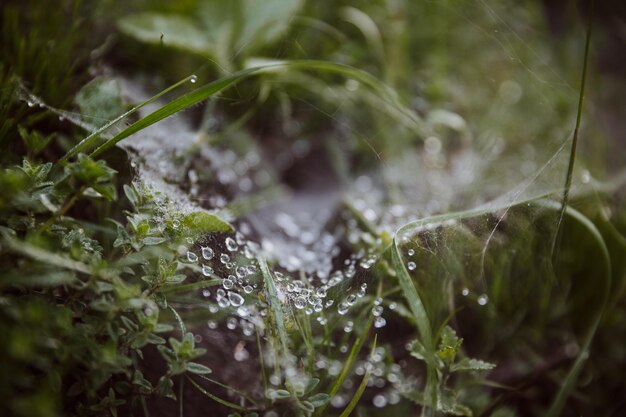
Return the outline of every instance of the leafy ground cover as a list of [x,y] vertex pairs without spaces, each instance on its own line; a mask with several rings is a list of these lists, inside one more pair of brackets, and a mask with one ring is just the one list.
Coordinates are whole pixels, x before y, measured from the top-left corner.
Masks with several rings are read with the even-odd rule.
[[11,416],[354,416],[427,415],[495,416],[622,415],[626,409],[622,371],[625,367],[626,224],[623,127],[624,7],[618,0],[597,4],[467,0],[319,2],[299,0],[177,1],[126,1],[4,2],[1,7],[0,58],[0,266],[0,414]]

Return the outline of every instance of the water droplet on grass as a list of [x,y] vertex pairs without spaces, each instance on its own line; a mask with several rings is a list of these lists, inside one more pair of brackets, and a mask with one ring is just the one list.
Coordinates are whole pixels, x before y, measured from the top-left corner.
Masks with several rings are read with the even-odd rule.
[[232,289],[234,285],[234,284],[233,280],[229,278],[225,278],[223,281],[223,287],[226,289]]
[[193,75],[191,76],[189,81],[193,84],[195,84],[197,81],[197,76],[195,75]]
[[211,260],[214,256],[214,251],[209,247],[202,247],[201,249],[202,253],[202,257],[206,260]]
[[298,296],[300,297],[296,297],[294,301],[294,304],[296,308],[301,309],[305,308],[307,304],[306,299],[302,296]]
[[386,320],[381,316],[382,317],[377,317],[374,322],[374,327],[379,328],[381,328],[385,326],[386,324]]
[[189,262],[194,262],[194,263],[198,261],[198,256],[194,253],[190,251],[188,251],[187,254],[187,258]]
[[489,300],[488,296],[486,294],[482,294],[478,297],[477,301],[479,305],[483,306],[487,304]]
[[412,271],[416,269],[416,263],[411,261],[412,262],[408,262],[407,265],[408,270]]
[[233,292],[229,292],[228,294],[228,298],[231,304],[236,307],[241,306],[244,302],[244,300],[242,296],[237,293]]
[[202,268],[202,274],[205,276],[210,276],[214,272],[212,267],[211,267],[207,265],[203,265]]
[[227,237],[225,240],[226,247],[229,251],[234,252],[232,251],[237,251],[238,247],[238,245],[234,239],[230,237]]

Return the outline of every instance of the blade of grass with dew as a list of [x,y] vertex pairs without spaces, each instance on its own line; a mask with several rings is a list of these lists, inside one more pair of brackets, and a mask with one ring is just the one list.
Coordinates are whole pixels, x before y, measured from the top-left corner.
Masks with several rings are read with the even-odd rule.
[[210,393],[201,386],[190,377],[187,375],[187,379],[203,394],[217,402],[229,408],[240,411],[249,411],[249,409],[230,402]]
[[414,317],[421,341],[428,355],[425,359],[427,366],[427,379],[425,389],[425,398],[430,398],[426,402],[430,407],[430,411],[436,409],[437,401],[437,392],[438,378],[435,360],[435,342],[433,338],[431,326],[425,307],[405,266],[402,261],[398,241],[398,236],[403,236],[406,229],[402,227],[396,234],[391,247],[392,263],[405,298]]
[[[373,315],[370,315],[364,327],[363,332],[355,341],[352,346],[347,359],[340,373],[331,386],[328,392],[330,398],[334,397],[339,390],[341,388],[346,377],[358,355],[373,323],[374,319]],[[317,417],[322,416],[328,404],[326,404],[316,410],[314,415]]]
[[[368,367],[365,374],[360,384],[348,405],[340,415],[340,417],[348,417],[352,412],[358,403],[366,388],[370,377],[372,368],[370,363]],[[370,361],[375,350],[377,341],[377,335],[376,335],[372,344],[370,356]]]
[[266,290],[268,294],[270,307],[276,327],[279,338],[284,354],[288,355],[289,353],[287,331],[286,333],[285,325],[281,303],[275,286],[273,277],[265,259],[259,259],[259,263],[262,273]]
[[336,74],[355,79],[378,93],[382,99],[398,110],[398,118],[409,119],[418,129],[423,129],[423,124],[419,117],[402,104],[396,93],[388,86],[369,73],[347,65],[325,61],[307,60],[296,60],[292,61],[274,61],[258,66],[243,69],[205,85],[179,98],[174,100],[132,124],[122,131],[102,144],[91,153],[92,158],[97,156],[131,135],[182,110],[198,103],[226,89],[251,76],[288,68],[319,71]]
[[111,127],[122,120],[171,91],[191,81],[196,76],[192,75],[183,79],[136,106],[114,119],[107,123],[90,134],[69,150],[59,161],[61,163],[67,162],[71,158],[80,152],[94,147],[98,137]]
[[568,203],[575,161],[580,128],[582,117],[582,112],[587,73],[590,43],[593,24],[593,12],[594,0],[589,0],[588,21],[583,62],[583,66],[579,96],[575,128],[574,130],[564,189],[563,188],[562,203],[557,228],[557,233],[553,242],[552,254],[554,260],[558,255],[559,248],[561,241],[561,226]]
[[213,279],[211,280],[206,280],[198,281],[193,283],[169,286],[161,289],[160,292],[164,294],[173,294],[181,292],[189,291],[200,288],[221,285],[224,281],[221,279]]
[[241,397],[241,398],[246,400],[248,401],[256,407],[258,407],[258,404],[252,399],[244,393],[241,391],[228,385],[212,379],[205,376],[206,375],[197,374],[197,376],[206,381],[214,384],[231,391],[235,393]]
[[[597,245],[602,255],[602,264],[604,265],[605,273],[601,275],[604,277],[603,287],[602,302],[595,313],[591,324],[584,338],[580,352],[578,356],[562,384],[546,416],[551,417],[560,416],[567,398],[574,387],[575,382],[589,353],[589,349],[609,301],[612,276],[610,254],[605,242],[601,234],[597,228],[589,219],[579,212],[568,206],[565,213],[573,220],[577,222],[588,231],[591,238]],[[546,207],[556,210],[560,210],[561,206],[556,202],[548,200],[544,200],[537,203]]]

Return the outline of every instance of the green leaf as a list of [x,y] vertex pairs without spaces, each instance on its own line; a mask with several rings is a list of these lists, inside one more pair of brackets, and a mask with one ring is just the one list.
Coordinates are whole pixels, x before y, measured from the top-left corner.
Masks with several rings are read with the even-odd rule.
[[496,367],[496,365],[491,363],[476,359],[465,358],[450,367],[452,372],[471,371],[483,371],[490,370]]
[[236,38],[235,49],[246,48],[251,49],[255,46],[261,46],[276,41],[280,36],[288,27],[291,19],[297,12],[303,3],[303,0],[266,0],[261,2],[254,0],[242,0],[240,8],[242,15],[241,29]]
[[306,413],[310,415],[312,413],[315,411],[315,406],[310,402],[305,400],[300,402],[299,405]]
[[192,372],[190,373],[205,375],[203,374],[208,374],[212,372],[212,370],[204,365],[198,363],[192,362],[187,362],[186,367],[187,371]]
[[[368,366],[365,374],[359,386],[354,394],[352,398],[344,410],[340,415],[340,417],[348,417],[352,412],[358,403],[366,388],[373,368],[373,366]],[[372,356],[375,350],[377,341],[377,337],[375,337],[372,344],[370,356]]]
[[176,396],[173,390],[173,383],[172,379],[164,375],[159,380],[156,387],[156,392],[158,395],[176,400]]
[[313,391],[318,385],[321,379],[317,378],[310,378],[307,382],[304,389],[303,394],[307,395]]
[[118,27],[123,33],[140,41],[159,45],[160,44],[173,47],[202,55],[213,55],[213,44],[205,31],[195,22],[191,19],[184,16],[177,15],[146,12],[124,17],[118,21]]
[[153,237],[149,236],[142,239],[142,242],[146,245],[150,246],[153,245],[157,245],[163,243],[167,241],[167,238],[163,237]]
[[124,112],[124,108],[121,96],[121,89],[118,81],[110,78],[100,77],[91,81],[80,90],[75,97],[75,101],[80,110],[83,121],[97,128],[106,124],[117,117]]
[[68,174],[73,176],[80,180],[84,184],[92,186],[98,183],[109,181],[113,178],[116,173],[116,171],[106,165],[106,161],[100,160],[96,161],[89,157],[83,154],[80,154],[77,162],[68,164],[65,169]]
[[453,391],[448,389],[444,389],[438,397],[437,410],[442,412],[448,414],[459,416],[464,416],[471,417],[473,414],[471,410],[467,407],[458,403],[456,397],[456,393]]
[[198,234],[205,234],[217,232],[233,232],[234,230],[230,224],[222,220],[215,215],[202,211],[196,211],[184,216],[182,222],[189,230]]
[[410,342],[411,357],[412,356],[422,361],[426,361],[427,355],[428,355],[425,348],[422,343],[418,340],[414,340]]
[[280,389],[273,391],[272,399],[286,399],[291,397],[291,393],[289,391],[281,389]]
[[330,400],[330,396],[328,394],[324,393],[318,393],[308,398],[308,401],[316,408],[326,405]]
[[135,209],[139,207],[140,198],[139,194],[136,189],[133,185],[124,184],[123,187],[124,192],[127,198]]
[[44,137],[42,134],[34,130],[28,132],[24,127],[20,125],[18,129],[20,136],[28,148],[32,153],[37,154],[47,147],[50,142],[55,136],[57,134],[53,133]]

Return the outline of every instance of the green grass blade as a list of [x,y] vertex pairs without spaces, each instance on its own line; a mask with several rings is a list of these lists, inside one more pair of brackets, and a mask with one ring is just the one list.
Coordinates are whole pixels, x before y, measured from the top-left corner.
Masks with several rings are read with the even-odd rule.
[[231,391],[235,393],[252,404],[258,407],[258,404],[252,399],[244,393],[241,391],[228,385],[215,380],[205,376],[206,375],[197,375],[197,376],[206,381],[214,384]]
[[565,183],[563,191],[561,208],[558,222],[557,231],[553,245],[553,258],[557,257],[560,243],[560,229],[568,203],[572,179],[581,122],[585,88],[587,75],[589,52],[593,23],[593,10],[594,0],[589,0],[589,10],[588,14],[589,18],[586,36],[583,64],[576,121],[572,142]]
[[[368,382],[371,375],[371,367],[368,368],[360,384],[348,405],[340,415],[340,417],[348,417],[352,412],[358,403],[366,388]],[[375,336],[371,349],[370,357],[373,354],[376,347],[377,340],[377,336]]]
[[289,353],[289,345],[282,308],[282,304],[275,286],[273,277],[265,259],[259,259],[259,263],[262,273],[265,285],[269,298],[268,300],[276,328],[283,351],[287,356]]
[[[546,416],[551,417],[560,416],[566,400],[572,390],[584,363],[589,353],[589,349],[609,301],[612,276],[612,272],[610,254],[604,239],[595,225],[586,217],[579,212],[568,206],[566,213],[571,219],[577,222],[581,225],[588,231],[591,238],[597,245],[602,255],[602,263],[606,272],[602,275],[605,279],[602,283],[603,299],[594,315],[592,322],[583,340],[582,347],[578,356],[573,365],[570,369]],[[557,202],[545,200],[538,203],[555,210],[560,210],[561,208]]]
[[120,121],[131,115],[143,107],[153,102],[169,92],[190,81],[194,76],[192,75],[182,80],[163,90],[154,96],[136,106],[94,131],[69,150],[59,161],[60,163],[64,163],[74,156],[78,154],[79,152],[88,150],[94,147],[97,141],[99,136],[111,127]]
[[224,281],[221,279],[212,279],[210,280],[203,280],[187,284],[174,285],[162,288],[160,292],[164,294],[172,294],[189,291],[200,288],[221,285]]
[[212,394],[206,390],[191,378],[192,377],[187,376],[187,379],[203,394],[217,402],[229,408],[240,411],[248,411],[248,409],[223,399]]
[[184,109],[194,105],[233,85],[262,68],[253,68],[240,71],[205,85],[167,104],[134,123],[95,149],[91,154],[92,157],[97,156],[131,135],[151,125]]
[[[334,397],[342,386],[345,379],[360,351],[372,325],[374,318],[371,314],[364,327],[363,333],[357,338],[353,344],[343,367],[340,373],[331,386],[328,392],[330,398]],[[315,410],[315,416],[322,416],[327,406],[327,404]]]
[[[134,123],[102,144],[91,153],[92,157],[98,156],[127,137],[184,109],[201,102],[251,76],[283,69],[290,69],[311,70],[340,75],[357,80],[379,95],[385,103],[397,110],[394,116],[405,123],[411,124],[419,131],[425,131],[422,121],[416,114],[402,104],[394,90],[370,74],[366,72],[350,66],[327,61],[307,60],[296,60],[292,61],[274,61],[238,71],[203,86],[167,104]],[[98,139],[91,134],[88,143],[80,144],[80,148],[71,150],[62,160],[63,161],[92,144]],[[152,101],[166,92],[165,90],[151,99]],[[178,83],[166,90],[170,92]],[[81,142],[86,142],[87,138]]]

